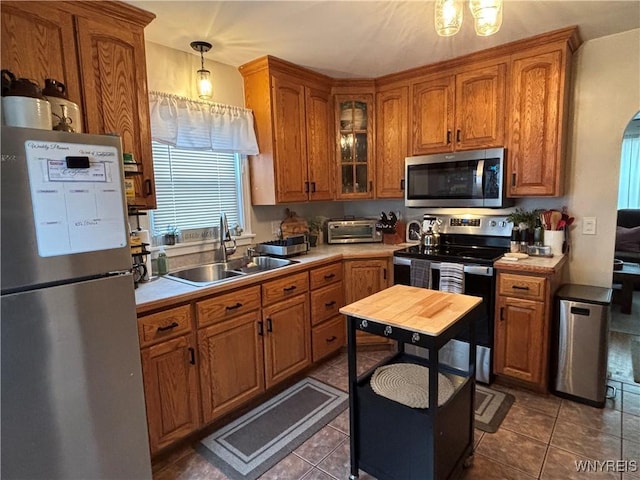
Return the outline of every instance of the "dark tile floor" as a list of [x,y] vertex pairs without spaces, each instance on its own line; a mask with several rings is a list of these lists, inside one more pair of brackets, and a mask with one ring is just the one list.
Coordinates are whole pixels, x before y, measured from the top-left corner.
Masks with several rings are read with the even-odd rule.
[[[529,392],[494,385],[494,388],[512,393],[516,400],[498,431],[492,434],[476,430],[476,447],[473,464],[462,476],[466,480],[512,479],[516,480],[539,479],[549,480],[594,479],[608,479],[627,480],[640,479],[640,384],[609,381],[617,390],[616,398],[607,402],[605,409],[597,409],[553,396],[544,396]],[[348,411],[345,411],[260,478],[272,480],[346,480],[349,476],[349,442]],[[187,446],[154,465],[154,480],[194,479],[222,480],[228,478],[191,448]],[[342,354],[315,368],[310,375],[317,379],[347,391],[347,376],[346,355]],[[590,473],[576,472],[576,460],[614,461],[608,464],[609,470]],[[361,352],[359,356],[359,369],[366,370],[382,359],[389,352]],[[363,471],[359,478],[365,480],[373,479]],[[628,471],[622,472],[626,464]],[[632,459],[637,467],[633,468]]]

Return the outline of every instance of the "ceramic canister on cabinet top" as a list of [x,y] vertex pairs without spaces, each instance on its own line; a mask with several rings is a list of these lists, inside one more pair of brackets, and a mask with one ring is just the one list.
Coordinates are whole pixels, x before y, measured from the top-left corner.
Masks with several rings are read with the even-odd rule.
[[2,102],[3,124],[10,126],[52,130],[51,109],[50,103],[43,96],[40,88],[37,83],[25,78],[16,78],[14,74],[7,70],[2,70]]
[[52,122],[54,126],[60,123],[69,123],[75,133],[82,133],[82,118],[80,110],[77,104],[68,100],[66,86],[62,83],[53,79],[45,79],[45,86],[43,90],[43,94],[51,104]]

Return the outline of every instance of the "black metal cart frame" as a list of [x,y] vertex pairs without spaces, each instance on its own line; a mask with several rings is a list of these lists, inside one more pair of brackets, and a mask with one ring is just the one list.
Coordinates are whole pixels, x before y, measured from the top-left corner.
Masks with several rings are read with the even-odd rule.
[[[481,313],[481,303],[438,335],[434,336],[353,316],[347,316],[351,467],[349,479],[354,480],[358,478],[360,468],[381,480],[440,479],[455,479],[473,458],[474,428],[476,337],[474,325]],[[413,409],[376,394],[370,389],[369,380],[372,373],[379,365],[397,362],[417,363],[429,367],[429,404],[427,409]],[[358,378],[356,333],[357,329],[398,341],[397,353]],[[469,357],[467,372],[439,364],[439,349],[467,328],[469,336]],[[461,380],[451,397],[442,405],[438,406],[438,372],[453,374]],[[428,359],[405,353],[405,344],[420,346],[428,349]]]

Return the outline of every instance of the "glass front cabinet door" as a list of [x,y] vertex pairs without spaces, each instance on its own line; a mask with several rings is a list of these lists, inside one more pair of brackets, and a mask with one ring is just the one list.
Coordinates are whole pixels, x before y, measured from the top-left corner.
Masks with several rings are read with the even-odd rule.
[[338,126],[337,151],[339,181],[338,198],[346,199],[357,198],[373,198],[373,173],[372,169],[373,151],[373,137],[372,133],[373,121],[373,95],[354,96],[348,95],[336,95],[336,122]]

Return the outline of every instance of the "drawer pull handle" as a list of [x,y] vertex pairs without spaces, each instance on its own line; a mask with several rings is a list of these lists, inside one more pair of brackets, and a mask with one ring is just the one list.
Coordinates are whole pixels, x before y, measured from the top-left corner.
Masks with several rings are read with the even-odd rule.
[[170,324],[166,326],[162,327],[157,327],[157,331],[159,332],[171,330],[174,328],[179,326],[179,323],[178,323],[174,321]]
[[529,290],[529,286],[524,286],[514,285],[513,284],[512,289],[523,290]]
[[286,292],[294,291],[297,287],[294,285],[293,285],[289,287],[285,287],[282,289]]
[[324,279],[327,280],[329,280],[335,277],[335,274],[333,273],[325,275],[324,274]]
[[189,347],[188,349],[190,354],[190,364],[195,365],[195,350],[193,347]]
[[272,322],[271,318],[268,318],[266,319],[267,323],[267,332],[272,332],[273,330],[272,326]]
[[325,307],[331,307],[335,305],[336,303],[336,301],[331,301],[326,303],[325,302]]
[[259,336],[263,336],[264,334],[264,326],[263,321],[258,321],[258,334]]
[[336,340],[338,338],[335,336],[333,336],[327,339],[326,340],[327,343],[330,343]]
[[230,306],[225,306],[226,310],[234,310],[239,308],[243,306],[243,304],[239,302],[234,305]]

